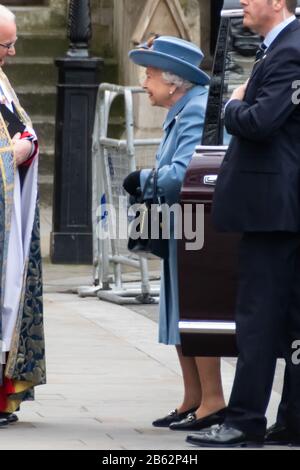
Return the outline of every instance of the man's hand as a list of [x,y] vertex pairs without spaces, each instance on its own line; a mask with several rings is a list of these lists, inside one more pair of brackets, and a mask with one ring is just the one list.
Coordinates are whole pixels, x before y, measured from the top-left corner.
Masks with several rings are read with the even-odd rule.
[[29,158],[32,148],[32,143],[26,139],[20,139],[21,135],[20,133],[17,133],[12,139],[13,146],[14,150],[14,154],[16,162],[17,167]]
[[230,99],[233,100],[233,99],[242,100],[244,99],[245,93],[248,83],[249,80],[246,81],[246,82],[235,89],[232,94]]

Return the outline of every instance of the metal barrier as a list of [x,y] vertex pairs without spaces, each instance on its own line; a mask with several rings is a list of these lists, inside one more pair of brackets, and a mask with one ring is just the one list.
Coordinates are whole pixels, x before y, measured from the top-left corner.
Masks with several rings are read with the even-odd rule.
[[[135,152],[138,147],[147,150],[151,148],[153,156],[161,139],[134,139],[133,98],[133,94],[145,92],[141,87],[126,87],[104,83],[99,86],[97,101],[93,135],[92,158],[92,187],[93,242],[94,276],[94,286],[82,286],[78,288],[78,293],[81,297],[97,295],[99,298],[121,304],[144,303],[157,303],[159,294],[159,286],[150,286],[148,267],[148,259],[130,254],[127,249],[127,236],[122,239],[118,236],[121,226],[127,227],[127,214],[128,199],[122,186],[123,179],[132,171],[136,170]],[[112,104],[116,97],[120,95],[124,97],[126,131],[126,139],[121,140],[108,138],[108,127]],[[141,279],[141,283],[125,288],[122,278],[122,266],[128,266],[139,271]],[[114,209],[118,226],[113,226],[107,207]],[[112,236],[112,232],[116,232],[117,236]],[[126,220],[121,220],[125,215]]]

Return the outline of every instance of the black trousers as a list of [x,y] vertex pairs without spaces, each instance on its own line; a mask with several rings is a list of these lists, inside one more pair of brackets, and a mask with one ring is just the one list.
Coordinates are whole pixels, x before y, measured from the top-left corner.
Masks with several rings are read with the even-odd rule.
[[239,354],[235,376],[226,419],[226,423],[253,435],[260,436],[264,434],[266,426],[265,415],[272,389],[277,357],[284,357],[286,362],[284,397],[279,413],[281,420],[286,422],[294,432],[300,435],[300,366],[295,359],[295,341],[300,340],[300,234],[274,233],[248,233],[243,236],[240,247],[239,282],[236,311],[237,339]]

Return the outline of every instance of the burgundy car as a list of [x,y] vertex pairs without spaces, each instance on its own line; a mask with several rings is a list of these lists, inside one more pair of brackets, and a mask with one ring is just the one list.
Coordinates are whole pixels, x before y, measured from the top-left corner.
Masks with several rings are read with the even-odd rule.
[[239,0],[225,0],[223,8],[211,81],[202,144],[197,148],[188,168],[181,192],[181,206],[191,205],[195,222],[198,203],[204,205],[204,247],[197,251],[188,251],[185,244],[190,241],[184,238],[178,244],[179,275],[180,329],[183,351],[185,355],[202,356],[235,356],[237,352],[235,337],[235,327],[234,314],[237,285],[237,252],[240,235],[236,234],[216,233],[211,222],[211,205],[219,168],[230,140],[223,123],[224,106],[234,88],[243,83],[249,78],[255,59],[255,53],[261,41],[259,37],[243,26],[242,12]]

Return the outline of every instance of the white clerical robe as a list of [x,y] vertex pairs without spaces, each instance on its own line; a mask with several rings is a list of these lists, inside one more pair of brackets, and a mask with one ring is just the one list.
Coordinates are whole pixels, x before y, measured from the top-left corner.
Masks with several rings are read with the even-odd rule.
[[[35,204],[37,193],[38,159],[36,157],[28,168],[21,194],[21,187],[19,174],[16,170],[14,185],[14,202],[12,211],[11,226],[9,239],[4,294],[4,303],[2,311],[2,353],[2,363],[5,363],[5,353],[9,351],[17,317],[22,289],[24,273],[24,263],[28,256],[30,241],[34,218]],[[12,98],[4,83],[0,82],[0,93],[6,98],[4,104],[13,112]],[[26,131],[33,135],[36,141],[36,136],[32,128],[26,127]]]

